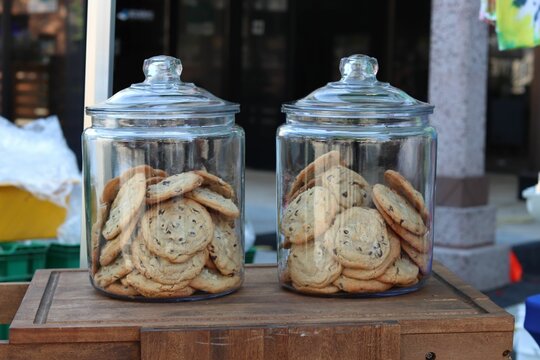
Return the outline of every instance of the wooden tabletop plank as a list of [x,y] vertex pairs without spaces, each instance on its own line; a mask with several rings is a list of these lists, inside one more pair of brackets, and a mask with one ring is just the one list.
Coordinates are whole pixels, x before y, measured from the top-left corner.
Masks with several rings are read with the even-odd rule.
[[245,285],[234,294],[220,298],[202,301],[178,303],[146,303],[116,300],[103,296],[91,287],[87,271],[38,271],[11,326],[10,343],[54,342],[63,341],[85,342],[100,341],[139,341],[141,328],[163,327],[202,328],[219,328],[287,325],[292,326],[304,326],[310,324],[331,324],[397,321],[402,334],[482,331],[512,331],[514,326],[512,317],[494,304],[483,294],[465,284],[441,267],[436,266],[434,273],[423,289],[413,293],[394,297],[376,298],[329,298],[305,296],[282,289],[277,282],[275,266],[247,268]]
[[29,283],[20,283],[0,283],[0,324],[7,324],[11,323],[16,313],[27,290]]
[[[435,273],[439,276],[442,281],[447,282],[454,291],[457,291],[463,295],[463,297],[470,299],[487,311],[491,313],[507,313],[504,309],[493,303],[487,295],[479,291],[469,284],[465,283],[455,274],[438,262],[434,262],[433,267]],[[454,286],[453,284],[460,284]]]
[[71,343],[43,344],[22,344],[16,345],[0,341],[0,359],[13,360],[49,359],[82,360],[112,359],[117,360],[132,360],[140,358],[140,344],[136,342],[89,343],[75,344]]
[[504,332],[476,333],[472,332],[465,335],[458,333],[430,334],[425,334],[418,336],[408,334],[403,336],[401,340],[401,360],[409,360],[426,359],[426,355],[429,351],[436,355],[433,359],[450,359],[485,360],[498,359],[502,360],[509,359],[513,347],[512,340],[512,332]]
[[275,360],[298,359],[330,359],[339,354],[339,360],[358,359],[361,353],[362,359],[383,360],[400,360],[400,334],[399,325],[395,323],[370,323],[362,326],[352,325],[324,326],[280,327],[184,330],[180,329],[167,330],[157,329],[141,331],[141,360],[157,359],[161,360],[186,359],[195,357],[202,360],[220,359],[249,360],[256,359]]

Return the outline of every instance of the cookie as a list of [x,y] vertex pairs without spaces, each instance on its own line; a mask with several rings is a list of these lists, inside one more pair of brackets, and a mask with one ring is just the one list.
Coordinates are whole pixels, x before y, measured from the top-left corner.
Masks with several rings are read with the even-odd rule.
[[374,279],[384,274],[387,270],[401,254],[401,246],[399,237],[390,229],[387,228],[388,235],[390,246],[390,250],[389,254],[380,266],[370,270],[361,269],[345,268],[343,269],[342,274],[348,277],[360,280],[367,280]]
[[374,279],[370,280],[360,280],[354,279],[341,275],[332,284],[344,291],[351,293],[371,293],[382,292],[390,289],[393,285],[382,282]]
[[229,290],[239,287],[242,281],[242,277],[238,274],[234,276],[225,276],[211,270],[204,268],[199,275],[190,282],[189,286],[195,289],[203,291],[210,293],[218,293]]
[[316,241],[305,244],[297,245],[292,246],[287,260],[288,268],[292,282],[304,287],[323,288],[331,284],[340,274],[342,270],[342,266],[334,257],[326,247],[324,243],[319,241]]
[[117,236],[122,229],[126,227],[140,209],[144,199],[146,188],[146,179],[144,173],[137,173],[127,180],[121,187],[111,206],[108,220],[105,223],[102,233],[105,238],[110,240]]
[[291,185],[290,189],[287,196],[286,195],[287,199],[291,199],[293,194],[301,187],[306,184],[318,174],[322,174],[322,173],[336,165],[340,164],[340,154],[338,150],[333,150],[322,155],[317,158],[312,162],[305,167],[296,177]]
[[222,179],[217,176],[210,173],[204,170],[195,170],[194,172],[203,178],[203,186],[208,188],[214,192],[219,194],[226,198],[231,199],[235,197],[235,192],[231,185],[226,182]]
[[379,210],[383,211],[396,223],[405,230],[417,235],[422,235],[426,233],[427,229],[421,217],[415,208],[412,207],[407,200],[397,193],[384,185],[380,184],[376,184],[373,188],[373,201],[377,202]]
[[117,281],[111,284],[104,289],[106,291],[113,294],[123,296],[135,296],[139,295],[139,292],[128,284],[126,285],[122,284],[122,283]]
[[240,213],[238,207],[234,204],[232,200],[224,197],[208,188],[201,187],[194,189],[190,193],[185,194],[186,197],[194,200],[201,204],[218,212],[224,215],[233,219],[239,217]]
[[203,182],[203,178],[193,172],[186,172],[167,177],[155,184],[148,186],[146,193],[146,205],[155,204],[186,193],[200,186]]
[[206,209],[195,201],[186,198],[176,197],[165,202],[159,203],[153,206],[146,211],[141,221],[141,230],[145,244],[151,252],[168,260],[174,263],[180,263],[186,261],[194,254],[206,248],[212,239],[214,228],[210,215]]
[[285,249],[290,249],[292,245],[292,242],[287,238],[285,238],[283,242],[280,247],[280,248]]
[[301,194],[285,208],[280,225],[282,233],[294,244],[300,244],[308,242],[321,235],[330,227],[338,211],[339,207],[336,199],[328,189],[319,186],[315,186]]
[[384,274],[377,278],[377,280],[383,282],[391,284],[408,285],[413,283],[417,278],[419,272],[419,268],[412,262],[406,254],[403,254],[390,266]]
[[339,203],[342,208],[347,209],[355,206],[359,207],[364,206],[368,206],[371,200],[371,191],[369,183],[359,174],[345,167],[339,165],[332,168],[321,175],[321,181],[322,185],[330,190]]
[[126,279],[126,277],[124,277],[119,280],[122,285],[126,287],[130,286]]
[[116,177],[111,179],[106,182],[100,198],[100,202],[109,204],[112,203],[117,195],[120,188],[120,177]]
[[337,216],[331,228],[325,235],[325,240],[332,249],[337,259],[343,266],[358,269],[374,269],[382,265],[390,253],[390,244],[385,223],[377,210],[357,207],[353,207],[343,212]]
[[91,229],[91,272],[94,276],[98,270],[99,266],[99,259],[102,235],[101,234],[103,225],[105,222],[109,212],[109,205],[110,204],[106,203],[99,206],[96,212],[96,219]]
[[166,177],[157,176],[153,176],[155,177],[147,178],[146,181],[146,186],[148,186],[156,184],[164,180],[165,178]]
[[406,242],[402,242],[402,249],[419,268],[422,274],[428,274],[431,269],[431,264],[430,257],[428,253],[423,253],[419,252],[413,247]]
[[394,285],[397,287],[410,287],[419,283],[420,282],[420,278],[418,277],[413,280],[413,281],[409,283],[404,285],[398,284]]
[[425,204],[422,194],[415,189],[410,182],[399,173],[393,170],[387,170],[384,174],[384,178],[389,187],[394,190],[399,194],[406,198],[420,214],[425,224],[428,224],[429,216],[429,212]]
[[192,295],[194,293],[194,289],[188,286],[190,281],[188,280],[171,285],[162,284],[158,282],[148,279],[137,271],[133,271],[126,276],[127,283],[135,289],[142,295],[146,297],[161,298],[184,297]]
[[384,210],[377,200],[374,199],[374,203],[380,214],[389,226],[399,237],[407,242],[416,249],[420,252],[427,252],[429,248],[429,244],[427,240],[427,235],[419,236],[408,231],[398,225]]
[[219,271],[216,266],[212,260],[210,256],[210,251],[207,251],[207,256],[206,258],[204,267],[205,267],[208,269],[216,271]]
[[154,168],[152,171],[152,177],[160,177],[165,178],[169,176],[167,172],[161,169]]
[[139,173],[144,174],[146,178],[154,176],[156,170],[151,167],[147,165],[140,165],[128,169],[119,176],[109,180],[105,185],[102,194],[101,198],[101,202],[106,203],[110,203],[114,200],[117,195],[121,185],[126,182],[134,175]]
[[118,280],[130,273],[133,269],[133,265],[129,257],[125,256],[119,256],[112,264],[102,267],[98,270],[93,279],[94,283],[99,287],[104,288],[108,286]]
[[278,275],[280,283],[287,283],[291,282],[290,272],[289,271],[288,267],[284,267],[282,268],[280,267],[279,275]]
[[186,280],[191,280],[200,273],[206,261],[207,255],[207,250],[200,251],[184,262],[176,264],[170,262],[165,259],[150,252],[140,236],[134,239],[131,248],[131,256],[134,267],[143,275],[147,278],[163,284],[173,285]]
[[316,288],[305,286],[303,286],[293,283],[293,287],[300,292],[304,293],[313,294],[332,294],[337,292],[340,290],[337,286],[331,285],[321,288]]
[[210,259],[221,274],[230,276],[236,274],[241,270],[243,263],[243,249],[235,230],[231,225],[230,221],[218,216],[212,216],[214,224],[214,234],[210,243],[207,247],[210,255]]
[[[319,177],[316,179],[311,179],[308,183],[303,185],[299,188],[291,195],[290,200],[290,201],[294,201],[294,200],[298,195],[307,190],[315,186],[318,182]],[[320,186],[320,181],[319,184]]]
[[113,262],[126,246],[130,246],[129,245],[138,223],[139,217],[140,216],[136,216],[122,231],[118,236],[113,239],[106,242],[102,248],[99,260],[101,266],[106,266]]

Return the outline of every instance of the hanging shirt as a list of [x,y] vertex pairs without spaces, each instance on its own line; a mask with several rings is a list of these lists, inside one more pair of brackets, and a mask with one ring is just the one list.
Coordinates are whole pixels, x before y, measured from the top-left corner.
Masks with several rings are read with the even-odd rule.
[[540,44],[540,0],[497,0],[495,12],[496,16],[496,29],[498,40],[499,49],[503,50],[528,47],[533,47]]

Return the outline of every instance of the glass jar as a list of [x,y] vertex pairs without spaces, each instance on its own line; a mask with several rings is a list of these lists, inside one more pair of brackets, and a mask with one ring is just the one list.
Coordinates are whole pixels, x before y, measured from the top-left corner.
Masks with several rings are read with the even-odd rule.
[[231,293],[242,285],[244,273],[244,131],[235,124],[235,113],[239,112],[239,105],[222,100],[191,83],[182,83],[180,76],[182,69],[180,60],[166,56],[157,56],[144,61],[145,80],[117,93],[103,103],[87,108],[87,114],[92,116],[92,126],[83,133],[83,157],[86,233],[91,282],[96,289],[112,297],[154,301],[178,301],[210,298]]
[[434,111],[432,106],[414,99],[402,91],[375,79],[378,66],[376,59],[363,55],[353,55],[341,60],[340,69],[342,76],[340,81],[330,83],[295,102],[284,104],[282,109],[286,114],[286,123],[279,128],[277,134],[278,242],[279,283],[287,289],[308,294],[339,296],[383,296],[401,294],[416,290],[424,284],[431,271],[433,234],[433,197],[436,162],[436,133],[427,118]]

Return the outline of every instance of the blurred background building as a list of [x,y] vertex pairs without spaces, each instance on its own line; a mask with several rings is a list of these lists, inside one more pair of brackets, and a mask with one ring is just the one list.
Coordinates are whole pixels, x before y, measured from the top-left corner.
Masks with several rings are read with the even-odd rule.
[[[256,168],[274,169],[274,131],[284,120],[279,107],[284,102],[303,97],[312,90],[338,78],[338,62],[341,57],[354,53],[366,53],[378,58],[381,65],[379,79],[389,82],[421,100],[427,100],[429,56],[430,0],[416,1],[414,6],[394,0],[377,1],[263,0],[117,0],[113,92],[117,91],[143,79],[141,64],[144,59],[157,54],[168,54],[181,58],[185,69],[184,80],[195,82],[222,97],[243,104],[239,122],[247,131],[247,165]],[[85,0],[1,0],[0,5],[0,67],[1,71],[0,110],[2,116],[20,122],[57,113],[63,124],[67,140],[80,158],[80,133],[82,129],[85,27]],[[487,167],[491,170],[518,172],[532,172],[540,168],[540,153],[537,130],[531,131],[540,120],[540,109],[536,109],[530,97],[540,94],[540,75],[535,82],[535,50],[530,49],[499,52],[493,32],[490,37],[486,145]]]
[[[250,168],[274,169],[274,130],[285,120],[279,108],[283,102],[303,97],[312,90],[338,78],[338,62],[341,57],[354,53],[366,53],[378,58],[381,67],[378,79],[389,82],[421,100],[428,100],[429,41],[431,4],[429,0],[416,0],[414,5],[394,0],[374,1],[270,0],[117,0],[113,92],[118,91],[143,79],[141,64],[144,59],[157,54],[167,54],[181,58],[185,67],[184,81],[192,81],[222,97],[243,104],[238,121],[247,131],[247,163]],[[85,18],[86,2],[82,0],[0,0],[0,114],[13,121],[22,122],[56,113],[62,121],[67,141],[80,158],[80,133],[82,129],[84,70]],[[530,49],[501,52],[497,50],[495,34],[491,32],[490,37],[486,141],[486,167],[491,170],[524,174],[540,170],[539,125],[540,111],[531,98],[540,96],[540,76],[535,76],[535,55],[540,56],[537,50]]]

